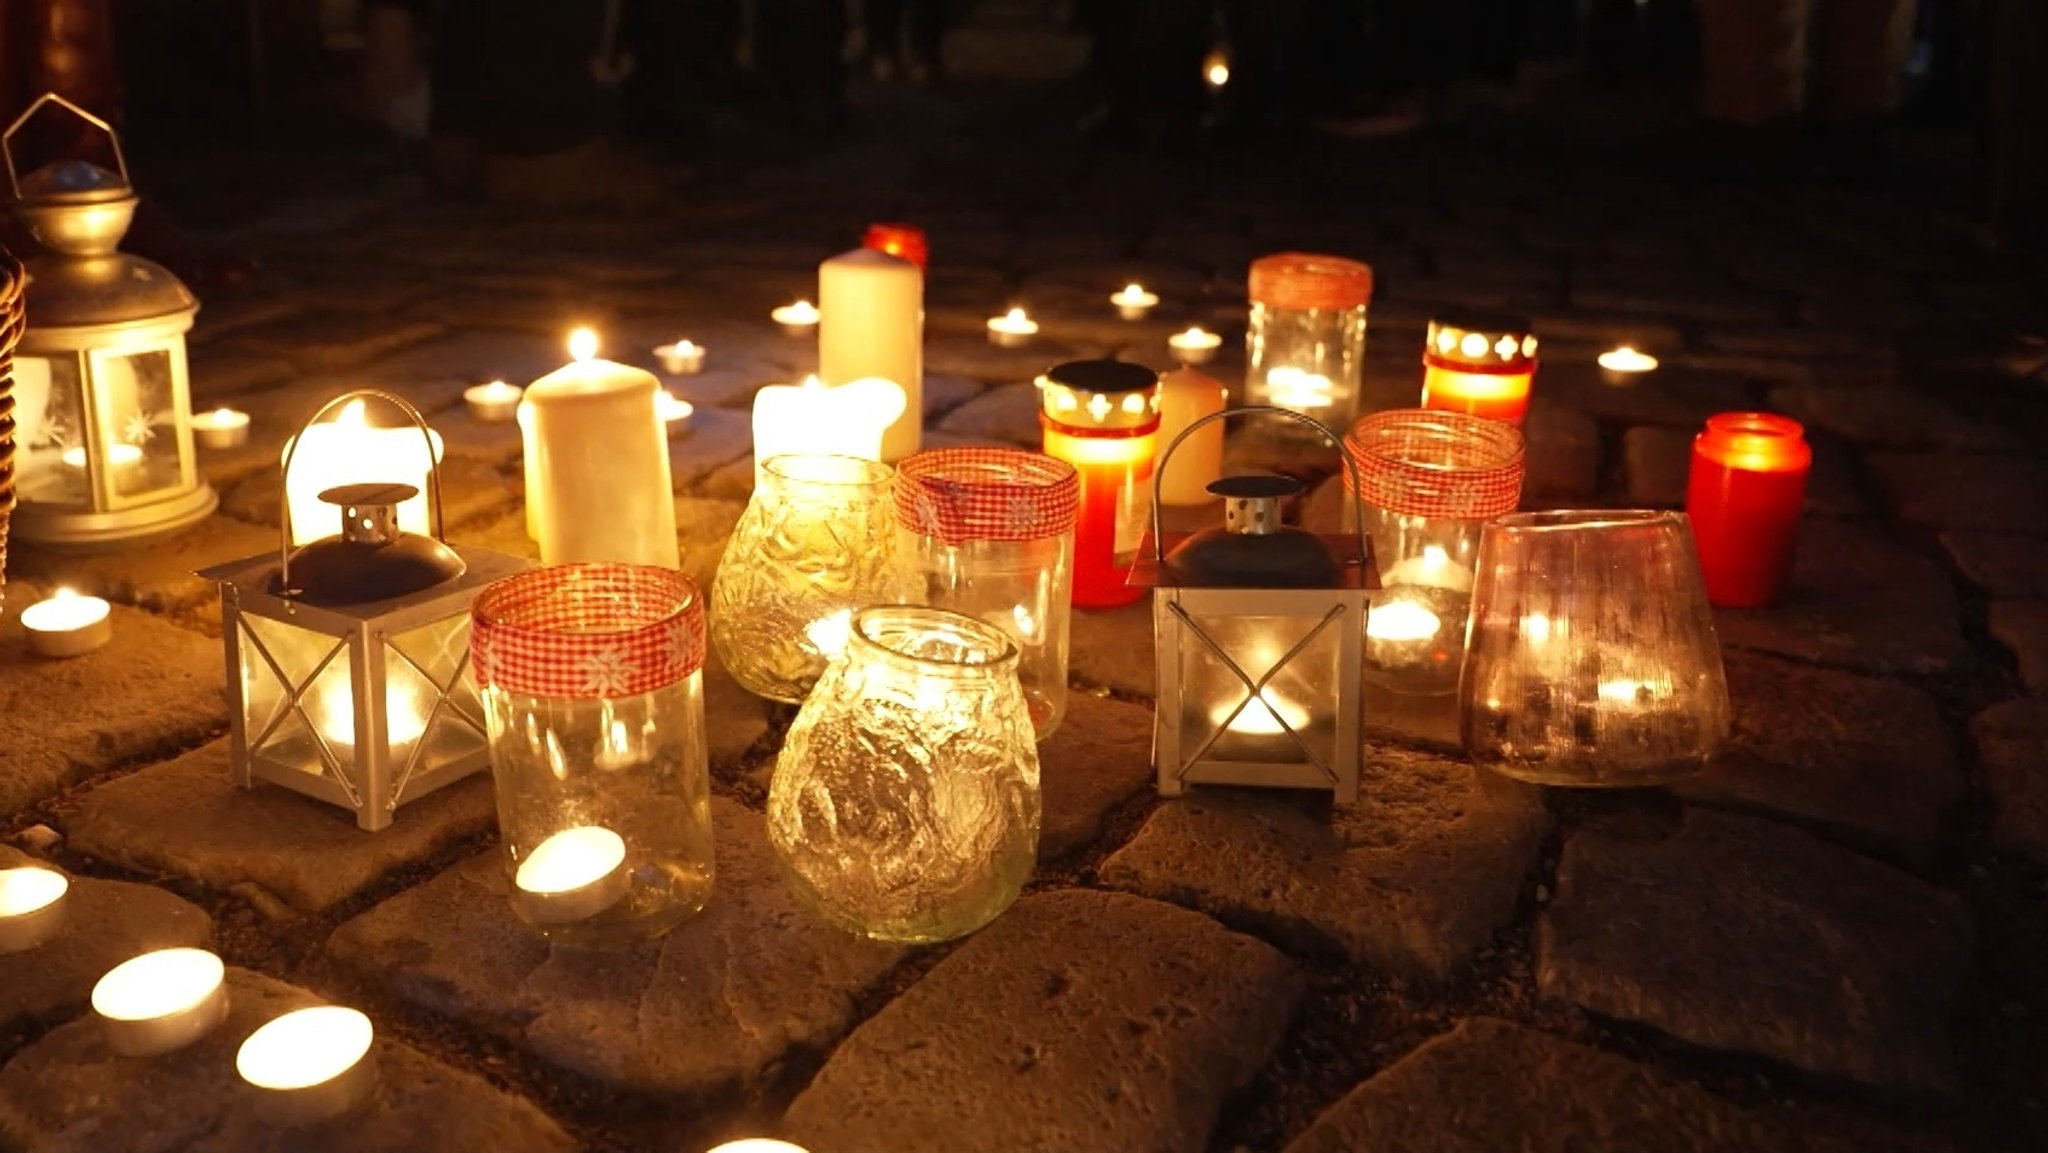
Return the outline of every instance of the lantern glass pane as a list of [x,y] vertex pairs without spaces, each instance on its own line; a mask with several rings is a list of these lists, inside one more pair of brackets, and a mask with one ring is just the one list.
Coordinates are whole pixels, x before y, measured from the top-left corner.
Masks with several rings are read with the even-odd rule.
[[[24,499],[57,503],[89,503],[89,493],[84,458],[85,428],[81,398],[79,361],[75,356],[41,357],[17,354],[13,363],[16,430],[16,443],[23,449],[19,466],[20,493]],[[65,460],[67,449],[73,461]]]
[[[1243,762],[1336,764],[1336,713],[1343,628],[1323,624],[1323,617],[1265,616],[1196,616],[1183,629],[1180,657],[1182,696],[1180,748],[1192,760],[1220,727],[1225,730],[1199,759]],[[1258,700],[1238,673],[1264,687]],[[1289,650],[1313,632],[1313,638],[1290,658]],[[1198,628],[1213,646],[1191,633]]]
[[[328,770],[309,723],[328,736],[332,751],[342,757],[354,743],[349,661],[344,643],[334,637],[272,619],[245,615],[240,617],[239,647],[246,740],[252,755],[304,772],[322,776]],[[296,710],[293,706],[294,692],[302,687]]]
[[183,479],[177,420],[177,402],[170,350],[156,349],[129,353],[92,352],[93,393],[103,425],[102,440],[112,491],[116,497],[131,498],[182,485]]

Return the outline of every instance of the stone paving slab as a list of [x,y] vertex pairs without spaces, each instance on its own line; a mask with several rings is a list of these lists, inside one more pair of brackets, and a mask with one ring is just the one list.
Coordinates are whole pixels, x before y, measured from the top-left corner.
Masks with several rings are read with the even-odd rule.
[[1900,518],[1944,530],[2040,531],[2044,525],[2038,511],[2048,507],[2048,461],[2026,456],[1937,453],[1879,453],[1869,459],[1870,467],[1887,489]]
[[0,1135],[43,1153],[423,1153],[489,1150],[499,1153],[569,1153],[577,1144],[540,1110],[472,1073],[447,1066],[385,1036],[372,1046],[380,1080],[370,1101],[340,1118],[302,1128],[284,1129],[258,1116],[254,1094],[235,1074],[235,1050],[263,1022],[287,1011],[324,1003],[317,994],[245,970],[229,969],[229,1016],[207,1036],[187,1049],[152,1059],[121,1058],[106,1048],[96,1020],[87,1017],[63,1026],[31,1045],[0,1071]]
[[[1942,543],[1964,578],[1988,595],[1999,598],[2031,598],[2048,597],[2048,548],[2041,537],[2018,532],[1992,532],[1962,531],[1941,534]],[[2033,526],[2015,523],[2012,528],[2023,529]]]
[[[1625,492],[1631,506],[1681,507],[1685,504],[1696,431],[1640,425],[1626,431],[1623,442]],[[1815,444],[1813,465],[1809,476],[1804,505],[1807,515],[1846,517],[1862,516],[1867,509],[1856,483],[1848,452],[1825,440]]]
[[1992,603],[1989,612],[1989,625],[1992,635],[2012,652],[2017,661],[2022,679],[2031,693],[2048,695],[2048,600],[2012,600]]
[[1156,672],[1151,598],[1147,596],[1129,605],[1113,609],[1074,609],[1071,623],[1069,665],[1070,678],[1077,683],[1147,697],[1152,695]]
[[1524,429],[1527,440],[1523,508],[1577,506],[1589,500],[1598,488],[1601,463],[1601,436],[1597,425],[1583,414],[1539,403],[1533,403]]
[[657,942],[606,953],[553,948],[512,913],[501,854],[482,854],[342,925],[328,944],[332,957],[398,998],[427,1011],[449,1014],[520,1045],[547,1061],[606,1084],[639,1092],[699,1095],[765,1080],[792,1049],[821,1050],[852,1026],[859,998],[892,969],[903,950],[845,934],[798,906],[779,874],[761,817],[723,798],[712,799],[718,876],[712,900],[700,914]]
[[1537,980],[1542,991],[1598,1014],[1649,1026],[1701,1047],[1759,1054],[1811,1072],[1921,1093],[1952,1090],[1956,1074],[1950,1047],[1951,1018],[1970,969],[1972,925],[1959,899],[1894,869],[1829,845],[1786,825],[1690,808],[1676,831],[1660,839],[1590,828],[1569,839],[1559,865],[1555,898],[1537,922]]
[[199,570],[220,562],[279,550],[279,530],[216,514],[175,536],[128,551],[70,555],[29,548],[9,549],[9,575],[29,578],[53,585],[62,583],[76,590],[164,614],[197,614],[209,620],[218,620],[219,583],[196,575]]
[[63,823],[72,849],[135,871],[186,876],[214,890],[255,896],[259,908],[281,915],[322,913],[376,886],[395,873],[496,828],[489,771],[403,805],[389,829],[372,835],[357,828],[352,812],[268,784],[246,789],[233,783],[229,741],[224,739],[100,786],[85,795]]
[[329,372],[353,368],[402,348],[433,339],[446,330],[432,321],[399,318],[388,314],[325,311],[308,313],[253,326],[236,334],[235,344],[285,360],[302,372]]
[[0,624],[0,750],[0,813],[12,813],[83,779],[144,757],[162,756],[194,745],[227,725],[223,691],[225,668],[221,642],[124,606],[112,607],[112,640],[103,648],[74,658],[55,660],[29,654],[18,611],[44,594],[25,582],[8,585],[6,621]]
[[1094,843],[1103,833],[1109,813],[1149,787],[1155,778],[1151,754],[1154,712],[1149,708],[1077,690],[1069,693],[1067,715],[1061,727],[1039,747],[1043,807],[1038,856],[1043,863],[1062,859]]
[[1367,1150],[1409,1150],[1441,1153],[1639,1153],[1650,1150],[1705,1153],[1847,1153],[1859,1147],[1765,1110],[1747,1109],[1679,1079],[1631,1061],[1500,1019],[1467,1018],[1352,1090],[1286,1148],[1286,1153],[1362,1153]]
[[1357,804],[1347,806],[1241,790],[1204,790],[1162,804],[1129,843],[1104,862],[1099,874],[1105,884],[1196,907],[1301,949],[1336,953],[1405,978],[1445,981],[1512,918],[1551,824],[1538,789],[1479,771],[1457,760],[1404,750],[1369,747]]
[[1893,448],[1928,446],[1973,451],[2008,451],[2020,447],[2018,436],[2009,428],[1962,416],[1937,398],[1895,383],[1856,385],[1793,384],[1772,390],[1770,407],[1803,423],[1810,433],[1824,431],[1866,446]]
[[1991,828],[1993,842],[2001,851],[2018,854],[2048,864],[2048,699],[2028,698],[1995,705],[1972,718],[1969,724],[1984,782],[1995,804]]
[[[108,970],[138,954],[161,948],[209,945],[213,933],[209,914],[184,899],[147,885],[82,876],[60,869],[70,878],[65,925],[58,937],[34,950],[0,956],[0,1030],[11,1034],[36,1022],[53,1023],[86,1007],[93,986]],[[36,864],[57,867],[0,844],[0,869]]]
[[974,936],[843,1042],[788,1111],[786,1126],[808,1148],[858,1153],[943,1149],[958,1153],[1179,1153],[1204,1147],[1223,1101],[1263,1065],[1281,1037],[1304,986],[1292,964],[1272,948],[1182,909],[1119,894],[1074,890],[1027,895],[989,927]]

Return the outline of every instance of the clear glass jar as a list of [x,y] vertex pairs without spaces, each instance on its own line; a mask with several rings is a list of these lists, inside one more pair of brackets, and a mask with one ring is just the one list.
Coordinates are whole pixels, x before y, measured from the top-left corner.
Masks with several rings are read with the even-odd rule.
[[1525,468],[1524,437],[1513,425],[1461,414],[1410,409],[1373,413],[1356,422],[1344,439],[1357,482],[1362,530],[1371,538],[1380,569],[1380,588],[1373,596],[1366,626],[1364,677],[1391,692],[1447,695],[1455,690],[1463,660],[1478,548],[1485,522],[1513,511],[1519,502]]
[[582,946],[624,943],[659,936],[702,908],[713,887],[714,865],[701,668],[706,640],[703,601],[694,582],[674,569],[616,564],[578,564],[543,568],[498,581],[479,594],[472,609],[471,659],[484,704],[499,822],[516,913],[551,939]]
[[1037,740],[1043,741],[1059,726],[1066,708],[1074,530],[1078,509],[1079,473],[1066,461],[1015,449],[973,447],[926,450],[899,463],[895,494],[900,549],[913,601],[979,618],[1002,628],[1019,650],[1018,673]]
[[769,835],[794,892],[821,915],[852,932],[883,940],[925,943],[958,937],[985,925],[1013,902],[1035,866],[1041,814],[1039,761],[1017,671],[1018,651],[1004,631],[972,617],[927,607],[882,606],[855,613],[848,645],[802,705],[786,737],[772,780],[768,804]]
[[1462,740],[1475,763],[1519,779],[1562,786],[1621,787],[1659,784],[1703,769],[1727,735],[1731,716],[1722,662],[1691,531],[1683,513],[1645,510],[1590,510],[1512,514],[1486,525],[1479,550],[1469,649],[1459,690]]
[[[1338,429],[1356,417],[1363,385],[1368,312],[1374,277],[1370,265],[1340,257],[1301,253],[1279,253],[1255,260],[1250,268],[1245,404],[1286,408]],[[1314,435],[1293,422],[1269,421],[1260,425],[1261,431],[1282,438],[1306,438]]]
[[902,578],[896,563],[894,516],[889,492],[894,471],[886,464],[854,457],[791,454],[762,461],[751,501],[732,533],[716,573],[711,598],[711,641],[723,665],[739,684],[760,696],[792,704],[802,701],[829,661],[845,647],[851,615],[863,605],[902,602]]

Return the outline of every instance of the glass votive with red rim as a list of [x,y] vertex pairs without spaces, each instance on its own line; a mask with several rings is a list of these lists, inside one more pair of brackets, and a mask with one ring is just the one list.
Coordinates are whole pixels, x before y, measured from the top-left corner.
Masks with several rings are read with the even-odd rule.
[[1425,371],[1421,408],[1459,412],[1520,426],[1525,419],[1537,364],[1538,342],[1526,318],[1484,313],[1443,314],[1430,321],[1423,357]]
[[922,271],[927,269],[929,252],[927,239],[923,229],[904,223],[882,222],[870,224],[863,238],[862,247],[876,250],[911,261]]
[[1781,415],[1758,412],[1733,412],[1712,416],[1694,442],[1686,500],[1710,602],[1722,607],[1763,607],[1780,599],[1789,580],[1813,453],[1799,423]]

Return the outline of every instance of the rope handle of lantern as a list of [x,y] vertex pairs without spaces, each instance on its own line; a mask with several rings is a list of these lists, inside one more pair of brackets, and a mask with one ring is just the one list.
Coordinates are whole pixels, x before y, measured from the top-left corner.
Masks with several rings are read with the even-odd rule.
[[[433,435],[424,417],[414,405],[400,396],[381,389],[355,389],[328,400],[305,421],[287,443],[280,478],[281,487],[287,495],[292,464],[304,433],[338,407],[357,399],[379,400],[395,408],[418,429],[427,447],[427,478],[431,535],[445,543],[440,476],[440,461],[435,450]],[[287,591],[292,588],[289,577],[292,533],[290,502],[288,496],[281,501],[279,586]]]
[[[1165,552],[1162,502],[1163,482],[1174,451],[1197,430],[1210,423],[1248,415],[1268,415],[1282,417],[1310,427],[1335,449],[1347,480],[1346,488],[1353,515],[1352,524],[1363,524],[1362,506],[1358,492],[1359,478],[1355,463],[1345,450],[1341,437],[1327,426],[1311,417],[1289,409],[1273,406],[1247,406],[1210,414],[1193,422],[1178,434],[1159,457],[1152,479],[1152,536],[1155,560],[1164,562]],[[1359,562],[1362,568],[1370,568],[1369,544],[1362,532],[1358,537]]]
[[0,157],[4,157],[11,192],[16,200],[23,200],[13,150],[14,137],[46,105],[55,104],[67,110],[105,134],[108,138],[121,181],[125,186],[133,187],[118,135],[110,123],[52,90],[43,94],[18,116],[0,137]]

